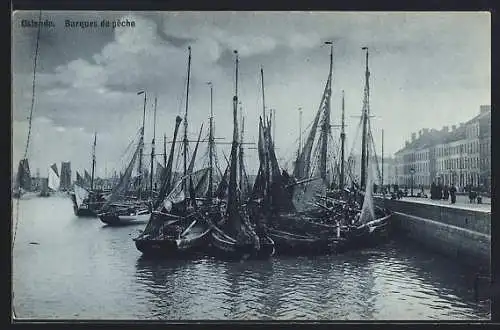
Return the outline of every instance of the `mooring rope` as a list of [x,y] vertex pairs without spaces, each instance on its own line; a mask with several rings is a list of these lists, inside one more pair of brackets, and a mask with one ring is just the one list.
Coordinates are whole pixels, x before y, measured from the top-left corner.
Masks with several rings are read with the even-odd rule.
[[[35,52],[33,68],[32,89],[32,96],[30,112],[28,130],[28,134],[25,148],[23,156],[23,159],[26,159],[28,152],[31,133],[32,125],[32,118],[34,107],[35,97],[36,75],[37,62],[39,46],[40,33],[41,29],[41,24],[38,25],[37,34]],[[19,196],[16,203],[16,222],[14,226],[14,229],[12,241],[12,258],[14,253],[14,246],[18,227],[19,221],[19,216],[20,194],[21,188],[20,185],[18,189],[19,193]],[[14,318],[16,317],[14,302],[14,290],[12,290],[12,310]],[[40,9],[39,15],[38,22],[41,22],[42,11]]]

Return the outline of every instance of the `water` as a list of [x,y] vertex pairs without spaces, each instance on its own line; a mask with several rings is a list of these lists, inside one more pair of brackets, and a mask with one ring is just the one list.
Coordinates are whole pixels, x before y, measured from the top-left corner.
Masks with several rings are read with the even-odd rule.
[[344,255],[309,258],[276,257],[268,261],[224,262],[215,260],[179,261],[145,261],[136,249],[132,239],[144,225],[116,228],[104,226],[98,219],[74,217],[69,197],[51,197],[21,200],[19,223],[14,251],[13,268],[14,304],[17,318],[58,319],[132,319],[155,320],[229,319],[330,320],[438,320],[489,319],[490,301],[476,302],[473,297],[471,277],[467,270],[444,258],[425,251],[407,242],[392,242],[380,248],[353,252]]

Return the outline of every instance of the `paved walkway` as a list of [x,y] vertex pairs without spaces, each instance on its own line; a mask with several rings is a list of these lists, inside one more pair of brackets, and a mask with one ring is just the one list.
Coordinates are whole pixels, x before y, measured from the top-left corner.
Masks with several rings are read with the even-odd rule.
[[413,197],[402,197],[400,200],[411,202],[426,204],[438,205],[455,208],[474,210],[486,212],[491,212],[491,198],[483,197],[482,204],[470,203],[468,196],[462,196],[458,195],[455,204],[451,204],[450,200],[433,200],[429,198]]

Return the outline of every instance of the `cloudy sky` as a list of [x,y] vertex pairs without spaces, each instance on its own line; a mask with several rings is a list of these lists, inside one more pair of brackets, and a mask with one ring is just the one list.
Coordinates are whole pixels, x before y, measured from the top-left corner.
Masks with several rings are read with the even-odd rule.
[[[404,145],[404,141],[421,128],[437,128],[466,121],[478,113],[480,104],[490,104],[491,39],[489,13],[429,13],[291,12],[42,12],[42,20],[53,20],[55,27],[41,28],[32,137],[28,155],[33,173],[38,167],[43,177],[51,163],[71,160],[73,171],[90,168],[92,135],[97,131],[97,175],[121,168],[120,157],[141,124],[143,99],[136,91],[148,91],[146,142],[152,141],[152,101],[157,95],[157,142],[164,133],[171,139],[175,115],[184,112],[188,46],[192,46],[192,68],[189,104],[189,134],[194,140],[203,121],[208,126],[210,91],[207,82],[212,80],[214,88],[214,112],[217,137],[231,139],[232,98],[234,85],[234,48],[240,53],[239,95],[245,117],[245,140],[256,143],[258,116],[262,110],[260,67],[264,67],[266,106],[277,110],[276,141],[280,158],[288,160],[297,147],[299,111],[302,106],[304,127],[311,121],[318,107],[328,74],[329,50],[322,42],[330,40],[334,42],[334,76],[332,106],[332,125],[340,124],[341,90],[345,90],[345,97],[348,140],[356,131],[362,106],[364,78],[364,54],[360,47],[368,46],[370,50],[370,101],[375,141],[380,151],[382,128],[385,134],[384,153],[390,156]],[[24,152],[32,93],[33,61],[37,29],[20,26],[23,19],[38,19],[38,12],[15,12],[13,19],[12,65],[13,69],[13,170]],[[65,20],[100,22],[104,20],[133,20],[136,27],[108,28],[65,28]],[[255,150],[247,150],[247,162],[252,170],[257,164]],[[339,136],[339,131],[335,128],[332,135]]]

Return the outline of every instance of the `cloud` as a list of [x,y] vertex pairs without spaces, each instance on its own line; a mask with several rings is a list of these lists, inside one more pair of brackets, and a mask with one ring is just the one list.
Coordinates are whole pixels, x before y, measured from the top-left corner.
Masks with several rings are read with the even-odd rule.
[[[484,15],[428,13],[280,13],[272,12],[94,13],[79,13],[67,14],[79,21],[88,16],[103,19],[126,18],[135,22],[135,28],[100,29],[95,31],[58,29],[44,30],[41,42],[34,114],[39,135],[33,140],[48,146],[60,144],[56,151],[40,155],[40,164],[57,159],[80,159],[81,150],[89,150],[93,132],[98,131],[100,156],[110,163],[135,134],[142,121],[143,97],[135,94],[141,89],[148,92],[146,115],[146,142],[151,140],[153,99],[158,96],[157,137],[165,133],[170,136],[174,126],[174,115],[184,113],[188,56],[187,45],[192,47],[189,106],[189,136],[196,136],[202,121],[208,118],[210,96],[207,81],[214,82],[214,106],[217,134],[229,140],[232,126],[232,97],[234,86],[234,58],[231,50],[238,49],[240,57],[240,97],[246,117],[246,140],[256,142],[258,115],[262,110],[260,78],[260,66],[264,65],[267,107],[278,109],[277,142],[282,156],[295,152],[293,142],[298,135],[298,106],[304,109],[304,125],[310,121],[317,109],[328,73],[329,59],[327,47],[320,47],[325,40],[334,40],[334,95],[332,101],[332,122],[337,125],[340,115],[340,89],[346,90],[346,116],[358,115],[361,110],[364,71],[364,56],[360,46],[370,46],[371,100],[372,111],[383,120],[378,126],[386,125],[386,149],[388,153],[396,151],[404,142],[404,137],[423,127],[438,127],[474,115],[481,104],[489,101],[490,61],[490,24]],[[17,28],[14,32],[13,118],[19,136],[13,141],[17,156],[22,149],[24,129],[31,104],[31,89],[34,43],[33,34]],[[60,23],[65,16],[55,12],[47,12],[48,17]],[[351,137],[354,133],[357,122],[354,118],[348,129]],[[248,161],[256,164],[256,156],[248,150]],[[58,133],[57,126],[66,129]],[[87,161],[87,155],[78,162]]]

